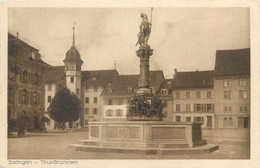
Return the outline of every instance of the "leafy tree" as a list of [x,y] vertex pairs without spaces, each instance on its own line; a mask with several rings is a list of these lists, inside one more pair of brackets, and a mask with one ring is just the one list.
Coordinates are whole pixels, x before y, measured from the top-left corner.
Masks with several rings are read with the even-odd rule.
[[50,118],[54,119],[57,122],[62,122],[63,124],[63,129],[65,129],[65,122],[69,122],[70,129],[72,126],[72,122],[77,120],[79,118],[80,110],[81,112],[80,105],[80,101],[76,95],[72,93],[70,93],[69,89],[65,88],[56,93],[56,94],[52,100],[52,101],[48,109],[49,115],[50,113]]
[[127,117],[128,116],[147,116],[148,118],[156,116],[157,117],[160,119],[161,119],[164,117],[163,112],[164,105],[160,99],[156,97],[151,98],[150,100],[143,96],[134,96],[130,101],[128,107]]

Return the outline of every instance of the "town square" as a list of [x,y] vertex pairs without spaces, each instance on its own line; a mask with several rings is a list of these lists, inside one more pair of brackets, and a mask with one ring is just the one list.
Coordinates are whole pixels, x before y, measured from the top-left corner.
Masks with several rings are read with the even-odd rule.
[[165,8],[148,7],[142,8],[12,8],[8,10],[8,153],[8,159],[250,159],[251,101],[251,74],[250,67],[251,63],[250,32],[250,10],[246,8]]

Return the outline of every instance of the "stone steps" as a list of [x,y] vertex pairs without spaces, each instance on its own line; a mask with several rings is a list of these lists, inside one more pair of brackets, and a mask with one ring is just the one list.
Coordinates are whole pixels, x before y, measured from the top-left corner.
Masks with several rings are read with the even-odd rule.
[[197,154],[201,154],[210,153],[219,149],[219,146],[217,145],[212,144],[208,144],[191,148],[132,148],[112,147],[96,146],[92,146],[77,144],[72,144],[69,146],[73,148],[77,151],[94,152],[106,152],[125,153],[152,154],[171,155],[182,155]]

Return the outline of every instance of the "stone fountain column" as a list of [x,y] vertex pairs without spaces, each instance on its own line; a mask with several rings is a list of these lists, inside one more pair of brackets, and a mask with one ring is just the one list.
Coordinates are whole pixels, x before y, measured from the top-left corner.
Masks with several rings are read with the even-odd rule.
[[150,57],[153,53],[153,49],[149,49],[151,48],[148,46],[146,47],[140,47],[139,50],[136,51],[137,55],[140,59],[140,67],[139,84],[139,88],[137,92],[137,95],[142,95],[147,97],[151,97],[152,95],[152,91],[149,84],[149,59]]

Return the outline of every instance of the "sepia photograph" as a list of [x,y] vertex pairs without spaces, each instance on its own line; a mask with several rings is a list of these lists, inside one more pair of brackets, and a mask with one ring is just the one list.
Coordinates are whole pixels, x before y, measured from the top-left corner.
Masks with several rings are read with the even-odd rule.
[[6,103],[6,132],[7,166],[37,166],[64,165],[77,166],[81,161],[88,160],[100,161],[105,160],[146,160],[146,162],[157,160],[191,160],[195,161],[210,160],[236,160],[249,161],[252,157],[252,103],[252,72],[252,21],[250,7],[246,6],[210,7],[172,7],[151,5],[131,7],[101,6],[78,7],[7,7],[7,32],[0,34],[6,37]]

